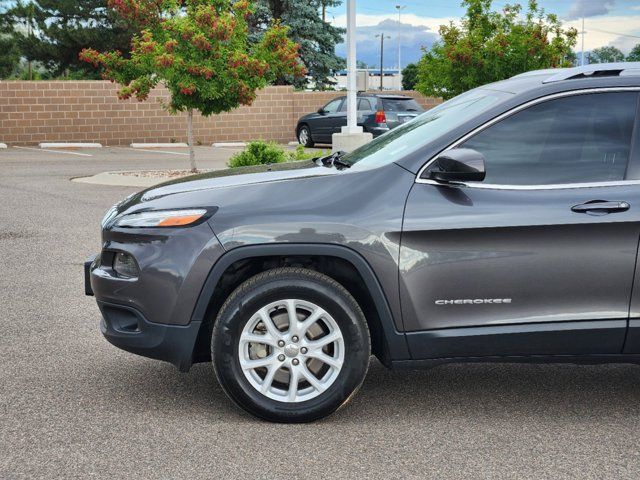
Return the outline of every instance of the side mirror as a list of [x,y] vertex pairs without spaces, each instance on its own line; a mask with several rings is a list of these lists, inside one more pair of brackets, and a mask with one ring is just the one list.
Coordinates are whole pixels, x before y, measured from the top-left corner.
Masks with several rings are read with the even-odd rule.
[[478,181],[484,181],[486,174],[484,156],[479,152],[473,149],[455,148],[444,152],[437,157],[435,161],[435,167],[430,170],[428,174],[429,179],[444,183],[455,182]]
[[318,114],[323,115],[326,113],[325,109],[322,107],[317,110],[317,112]]

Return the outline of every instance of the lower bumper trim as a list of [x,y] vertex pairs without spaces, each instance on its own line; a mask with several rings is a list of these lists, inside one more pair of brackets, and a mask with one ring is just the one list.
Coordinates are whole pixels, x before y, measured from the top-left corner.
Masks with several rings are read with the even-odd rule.
[[193,355],[196,341],[202,322],[192,322],[187,326],[167,325],[150,322],[138,311],[132,307],[97,301],[98,305],[102,314],[101,330],[105,338],[113,345],[123,350],[146,357],[165,361],[175,365],[181,372],[188,372],[193,362]]

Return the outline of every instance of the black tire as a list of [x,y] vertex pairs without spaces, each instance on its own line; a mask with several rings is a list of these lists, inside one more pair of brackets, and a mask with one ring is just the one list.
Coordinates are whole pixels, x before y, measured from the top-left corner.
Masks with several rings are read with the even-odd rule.
[[310,148],[314,147],[315,143],[312,138],[311,133],[310,126],[306,125],[302,125],[298,128],[297,135],[298,143],[304,146]]
[[[241,284],[229,297],[220,310],[213,329],[211,344],[213,364],[218,381],[228,396],[239,406],[255,416],[269,421],[287,423],[311,422],[330,415],[348,402],[361,386],[368,369],[371,347],[368,327],[361,309],[356,301],[344,287],[326,275],[304,268],[277,268],[260,273]],[[322,308],[332,316],[339,328],[344,340],[344,361],[334,381],[325,391],[308,400],[290,403],[272,399],[261,393],[247,380],[240,365],[239,339],[245,325],[257,311],[270,303],[292,298],[310,302]]]

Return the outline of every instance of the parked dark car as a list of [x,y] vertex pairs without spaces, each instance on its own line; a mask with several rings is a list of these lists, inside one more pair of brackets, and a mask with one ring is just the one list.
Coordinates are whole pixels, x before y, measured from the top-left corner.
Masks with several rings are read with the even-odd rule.
[[[412,97],[400,95],[394,95],[359,93],[357,99],[357,118],[358,125],[362,126],[365,132],[370,132],[376,137],[413,119],[425,111]],[[327,144],[332,144],[332,134],[340,132],[342,127],[347,125],[347,104],[346,97],[342,96],[331,101],[313,113],[304,116],[299,119],[296,129],[297,138],[299,143],[307,147],[313,147],[316,143]]]
[[94,293],[103,316],[101,330],[109,342],[130,352],[171,362],[184,372],[195,362],[212,361],[218,380],[229,397],[252,414],[271,421],[302,422],[322,418],[346,404],[363,382],[372,353],[389,368],[428,367],[448,362],[505,361],[509,362],[640,363],[640,269],[637,264],[640,235],[640,62],[531,73],[466,92],[349,154],[329,156],[312,162],[272,165],[257,173],[214,172],[165,183],[129,197],[108,211],[102,223],[102,252],[85,265],[87,294]]

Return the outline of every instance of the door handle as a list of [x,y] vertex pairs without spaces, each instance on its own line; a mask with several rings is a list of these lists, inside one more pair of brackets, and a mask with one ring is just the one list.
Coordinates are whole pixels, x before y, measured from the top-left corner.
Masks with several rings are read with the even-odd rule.
[[629,210],[630,206],[629,202],[619,201],[612,201],[594,200],[571,207],[572,212],[583,213],[594,215],[603,215],[611,213],[622,212]]

